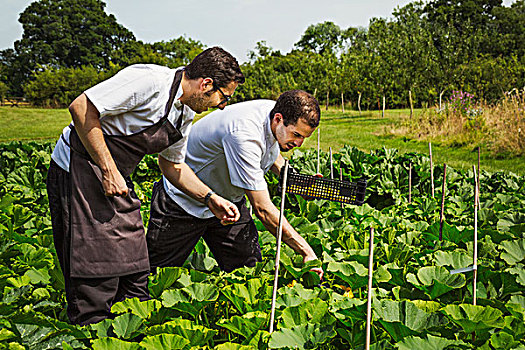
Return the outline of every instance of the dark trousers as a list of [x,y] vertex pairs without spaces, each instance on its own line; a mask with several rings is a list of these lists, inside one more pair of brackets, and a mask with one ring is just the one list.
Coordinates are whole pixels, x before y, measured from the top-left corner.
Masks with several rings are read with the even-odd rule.
[[182,266],[201,237],[202,237],[210,249],[220,268],[225,271],[230,272],[237,268],[245,266],[252,267],[258,262],[262,261],[257,229],[244,202],[235,203],[240,210],[241,216],[237,223],[223,226],[217,218],[200,219],[188,214],[169,197],[161,181],[154,185],[151,204],[150,217],[146,238],[148,246],[148,251],[151,267]]
[[54,243],[58,259],[64,276],[67,305],[67,314],[71,323],[83,325],[98,322],[112,316],[110,309],[113,304],[128,298],[136,297],[142,300],[150,299],[147,286],[149,271],[122,276],[98,278],[71,278],[70,273],[71,230],[70,225],[71,183],[69,173],[61,168],[52,160],[46,181],[53,231]]

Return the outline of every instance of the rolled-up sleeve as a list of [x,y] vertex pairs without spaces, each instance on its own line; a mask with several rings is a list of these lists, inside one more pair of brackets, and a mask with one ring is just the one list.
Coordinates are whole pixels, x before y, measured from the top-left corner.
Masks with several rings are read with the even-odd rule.
[[245,131],[236,131],[225,136],[222,141],[226,160],[232,185],[249,190],[263,190],[267,189],[267,184],[264,177],[264,172],[261,168],[261,161],[263,153],[263,146],[261,140],[258,139],[257,136]]

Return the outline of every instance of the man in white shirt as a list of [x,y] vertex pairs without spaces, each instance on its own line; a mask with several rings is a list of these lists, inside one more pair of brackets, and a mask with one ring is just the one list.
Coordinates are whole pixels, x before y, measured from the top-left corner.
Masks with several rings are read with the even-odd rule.
[[[182,266],[201,236],[210,248],[221,269],[228,271],[244,266],[253,266],[262,259],[255,225],[244,202],[247,194],[256,215],[270,232],[276,234],[279,218],[279,211],[271,201],[264,176],[269,169],[278,174],[285,161],[278,151],[288,151],[301,145],[305,139],[311,135],[320,122],[320,111],[317,99],[300,89],[283,93],[277,101],[265,100],[255,100],[228,106],[223,110],[210,113],[195,124],[189,137],[186,162],[196,175],[216,193],[236,204],[241,214],[240,220],[231,225],[222,225],[204,204],[195,200],[172,185],[172,160],[160,153],[159,164],[164,175],[162,181],[156,184],[153,191],[147,239],[151,267]],[[318,259],[312,248],[285,219],[283,227],[283,241],[304,258],[304,262]],[[322,269],[316,268],[314,272],[323,275]]]
[[194,115],[213,107],[223,109],[238,85],[244,83],[244,77],[235,58],[221,48],[214,47],[201,52],[188,66],[175,69],[147,64],[133,65],[122,70],[114,76],[87,90],[73,101],[69,108],[74,123],[65,128],[53,152],[47,179],[47,185],[52,221],[55,246],[65,281],[68,317],[72,323],[83,324],[97,322],[111,315],[109,311],[112,304],[126,298],[137,297],[144,300],[149,298],[147,283],[150,269],[143,224],[140,213],[140,202],[134,190],[130,176],[144,155],[161,152],[173,162],[170,179],[176,187],[198,202],[206,202],[208,209],[223,223],[238,221],[239,215],[237,207],[227,200],[216,195],[205,197],[212,190],[199,180],[184,162],[187,140]]

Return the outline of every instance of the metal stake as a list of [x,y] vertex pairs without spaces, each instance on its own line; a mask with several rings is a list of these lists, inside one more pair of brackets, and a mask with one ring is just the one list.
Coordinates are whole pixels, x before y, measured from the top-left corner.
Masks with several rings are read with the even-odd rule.
[[285,167],[282,184],[281,203],[279,221],[278,229],[277,234],[276,252],[275,265],[275,272],[273,289],[271,307],[270,325],[269,332],[273,333],[275,314],[275,309],[276,297],[278,286],[279,263],[280,261],[280,249],[282,238],[282,229],[284,217],[284,209],[285,197],[287,180],[288,166],[289,168],[288,160],[285,160],[284,168]]
[[366,342],[365,349],[368,350],[370,349],[370,339],[371,317],[372,291],[372,286],[373,264],[373,250],[374,230],[372,226],[370,229],[369,256],[368,283],[367,308],[366,334]]
[[430,141],[429,143],[429,147],[430,165],[430,171],[431,189],[431,194],[433,198],[434,196],[434,175],[433,166],[432,153],[432,149]]
[[441,207],[440,216],[440,224],[439,237],[439,241],[442,241],[442,234],[444,222],[444,206],[445,198],[446,178],[446,164],[444,164],[443,172],[443,176],[442,195]]

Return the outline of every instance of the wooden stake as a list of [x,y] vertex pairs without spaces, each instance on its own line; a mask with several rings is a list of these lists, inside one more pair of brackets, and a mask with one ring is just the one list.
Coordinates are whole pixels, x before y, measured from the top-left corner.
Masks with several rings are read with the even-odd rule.
[[374,230],[371,226],[370,231],[369,254],[368,284],[367,307],[366,333],[366,342],[365,349],[368,350],[370,349],[370,339],[371,317],[372,291],[372,286],[373,264],[373,250]]
[[440,224],[439,237],[439,241],[442,241],[442,235],[444,220],[444,204],[445,200],[446,180],[446,164],[444,164],[443,172],[443,176],[442,195],[441,207],[440,216]]
[[477,305],[477,267],[478,245],[477,222],[478,213],[479,193],[478,183],[479,179],[476,176],[476,169],[473,165],[473,170],[475,183],[474,194],[474,239],[473,248],[474,252],[473,257],[473,305]]
[[430,171],[431,191],[431,195],[433,199],[435,191],[434,188],[434,171],[433,167],[432,150],[431,144],[429,141],[429,148],[430,166]]
[[333,176],[333,160],[332,149],[333,148],[329,147],[330,164],[330,179],[331,179],[335,178]]
[[341,94],[341,101],[342,105],[341,103],[342,109],[342,113],[344,113],[344,95],[342,91]]
[[320,174],[320,127],[318,127],[317,131],[317,174]]
[[382,118],[384,118],[385,114],[385,95],[383,95],[383,99],[382,110]]
[[411,196],[412,180],[412,164],[410,161],[409,166],[409,196],[408,203],[411,203]]
[[411,90],[409,90],[409,95],[410,111],[410,117],[412,120],[413,114],[413,103]]
[[284,218],[284,208],[286,188],[287,180],[288,166],[288,160],[285,160],[284,168],[285,167],[282,184],[281,200],[281,204],[279,220],[279,224],[277,234],[276,252],[275,263],[275,271],[273,289],[271,306],[271,310],[270,325],[269,332],[273,333],[275,314],[275,309],[276,297],[278,286],[279,263],[280,259],[280,249],[282,238],[282,229]]
[[361,100],[361,96],[362,96],[361,92],[358,92],[358,105],[359,115],[361,115],[361,106],[360,104]]
[[[340,169],[339,176],[341,183],[343,180],[343,175],[342,162],[340,159]],[[345,221],[344,213],[345,208],[345,204],[343,203],[341,203],[342,213],[343,214],[342,219],[344,223]]]
[[478,203],[478,208],[480,208],[480,146],[478,146],[478,161],[477,176],[477,180],[478,194],[478,198],[477,205]]
[[313,97],[316,98],[317,90],[317,88],[314,89]]

